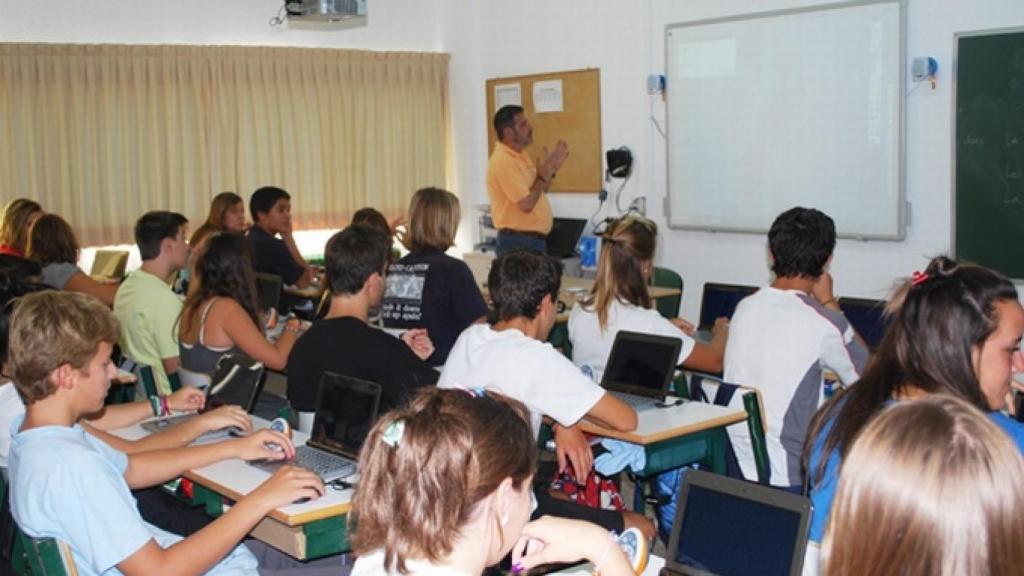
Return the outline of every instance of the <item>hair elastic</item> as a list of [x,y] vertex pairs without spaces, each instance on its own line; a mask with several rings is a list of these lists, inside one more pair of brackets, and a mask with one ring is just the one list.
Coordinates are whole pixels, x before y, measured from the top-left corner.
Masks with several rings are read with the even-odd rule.
[[929,279],[929,274],[918,271],[914,271],[911,278],[911,286],[917,286],[923,283]]
[[383,431],[381,438],[384,443],[393,448],[397,446],[400,442],[404,433],[404,429],[405,425],[404,420],[395,420]]
[[482,398],[486,396],[486,392],[484,388],[480,387],[469,387],[458,385],[457,384],[454,388],[461,390],[467,393],[471,396],[478,398]]

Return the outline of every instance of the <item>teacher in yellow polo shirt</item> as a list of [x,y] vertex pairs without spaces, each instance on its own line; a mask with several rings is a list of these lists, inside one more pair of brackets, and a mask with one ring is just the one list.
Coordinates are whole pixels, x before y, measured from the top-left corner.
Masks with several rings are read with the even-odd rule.
[[496,252],[498,256],[512,250],[525,249],[537,252],[545,252],[546,238],[552,227],[552,213],[546,194],[557,172],[568,156],[568,145],[560,139],[554,150],[549,152],[546,147],[537,167],[524,150],[532,142],[533,130],[521,106],[507,105],[498,110],[492,122],[498,139],[488,165],[487,186],[493,221],[498,231]]

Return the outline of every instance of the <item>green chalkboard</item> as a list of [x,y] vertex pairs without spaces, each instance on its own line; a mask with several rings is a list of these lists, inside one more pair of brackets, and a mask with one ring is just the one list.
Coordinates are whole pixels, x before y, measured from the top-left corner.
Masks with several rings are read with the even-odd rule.
[[1024,279],[1024,30],[959,36],[957,41],[955,120],[955,249],[958,259],[973,261],[995,269],[1013,278]]

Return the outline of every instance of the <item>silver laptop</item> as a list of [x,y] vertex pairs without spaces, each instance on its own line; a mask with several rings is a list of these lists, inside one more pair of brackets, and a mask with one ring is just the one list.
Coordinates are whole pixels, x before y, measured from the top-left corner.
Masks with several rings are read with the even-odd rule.
[[664,401],[670,390],[670,386],[677,367],[682,342],[680,338],[626,331],[619,331],[616,336],[603,373],[601,386],[637,410],[642,410]]
[[696,470],[687,470],[682,476],[675,518],[666,556],[666,564],[659,576],[797,576],[801,574],[807,543],[811,506],[808,498],[766,486]]
[[355,473],[358,454],[367,435],[377,419],[381,394],[381,386],[375,383],[327,372],[321,378],[318,394],[312,434],[305,445],[297,447],[295,459],[288,461],[257,461],[249,464],[272,473],[283,464],[297,465],[315,472],[326,482],[349,477]]

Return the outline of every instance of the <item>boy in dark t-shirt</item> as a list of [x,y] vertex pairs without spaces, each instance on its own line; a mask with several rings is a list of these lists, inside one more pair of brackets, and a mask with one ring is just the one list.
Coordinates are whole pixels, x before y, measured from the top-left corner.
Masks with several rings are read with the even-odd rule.
[[314,411],[319,380],[325,371],[379,383],[382,387],[381,413],[401,404],[419,387],[436,383],[439,374],[422,361],[435,351],[424,329],[409,330],[399,339],[370,325],[368,321],[370,309],[379,307],[385,290],[384,272],[389,249],[387,237],[379,231],[356,224],[334,235],[326,244],[325,263],[332,291],[330,305],[327,315],[299,338],[290,354],[288,364],[288,400],[297,411]]

